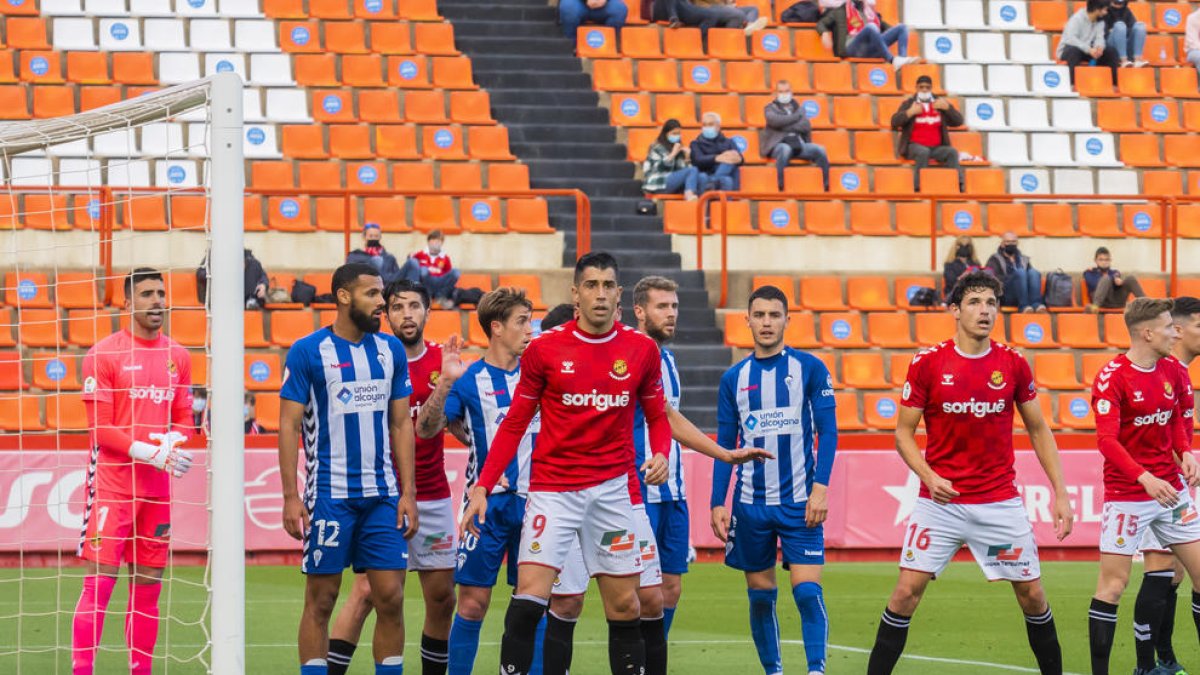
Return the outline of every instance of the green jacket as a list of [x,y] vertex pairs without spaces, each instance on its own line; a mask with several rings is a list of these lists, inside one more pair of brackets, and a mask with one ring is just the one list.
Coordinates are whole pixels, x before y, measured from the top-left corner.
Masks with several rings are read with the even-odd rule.
[[672,173],[679,170],[688,168],[691,164],[682,151],[672,160],[668,160],[671,149],[656,141],[651,146],[643,163],[643,191],[647,193],[654,193],[663,191],[666,185],[667,177]]

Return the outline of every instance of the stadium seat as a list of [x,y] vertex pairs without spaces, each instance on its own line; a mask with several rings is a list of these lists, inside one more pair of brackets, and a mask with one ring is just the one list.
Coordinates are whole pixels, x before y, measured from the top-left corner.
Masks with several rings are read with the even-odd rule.
[[1099,66],[1081,66],[1075,68],[1075,87],[1079,95],[1094,98],[1106,98],[1115,96],[1113,89],[1112,74],[1110,68]]
[[1038,387],[1055,390],[1072,390],[1081,389],[1083,385],[1078,379],[1075,362],[1075,354],[1071,352],[1058,352],[1054,353],[1038,353],[1033,356],[1033,369],[1036,383]]
[[75,391],[82,388],[79,377],[78,358],[73,355],[53,352],[49,353],[36,352],[31,355],[32,377],[32,383],[34,387],[48,392],[61,391]]
[[923,347],[930,347],[941,343],[954,337],[956,333],[956,323],[954,317],[948,312],[939,312],[919,313],[915,314],[915,337],[918,344]]
[[170,317],[170,331],[172,338],[187,347],[202,347],[207,345],[207,319],[205,310],[195,309],[172,310]]
[[381,124],[374,127],[375,133],[375,153],[380,159],[401,160],[417,160],[421,158],[416,133],[417,126],[411,125],[387,125]]
[[1095,380],[1096,375],[1116,356],[1115,352],[1098,353],[1092,352],[1082,353],[1082,384],[1086,387],[1091,387]]
[[17,273],[9,272],[4,275],[4,304],[14,307],[29,308],[48,308],[53,306],[49,292],[50,282],[46,274],[33,272],[25,272]]
[[703,41],[700,29],[693,27],[683,27],[672,30],[664,31],[662,35],[663,44],[662,55],[668,58],[679,59],[702,59],[706,57],[703,45]]
[[[803,234],[796,203],[792,201],[760,201],[756,203],[758,232],[771,235],[798,235]],[[774,169],[769,169],[770,173],[774,173]]]
[[1200,136],[1194,135],[1185,135],[1171,138],[1169,143],[1165,143],[1164,154],[1166,162],[1172,166],[1193,168],[1200,167]]
[[450,91],[449,96],[450,119],[453,123],[468,125],[491,125],[496,123],[491,115],[490,95],[485,91],[477,90]]
[[[1045,421],[1051,430],[1058,430],[1062,427],[1054,417],[1052,410],[1052,401],[1050,395],[1043,393],[1038,393],[1036,398],[1040,410]],[[1014,416],[1014,426],[1018,429],[1025,429],[1024,419],[1018,410]]]
[[[789,320],[784,332],[785,343],[793,347],[803,349],[814,349],[821,346],[821,342],[818,338],[816,331],[815,314],[811,312],[789,312]],[[739,313],[744,324],[746,315]]]
[[1117,216],[1115,204],[1078,204],[1077,209],[1080,234],[1093,237],[1116,238],[1122,236]]
[[653,27],[626,27],[621,30],[621,52],[624,56],[634,59],[655,59],[663,57],[659,28]]
[[862,338],[863,330],[861,315],[856,312],[822,312],[820,317],[821,339],[824,346],[831,348],[861,348],[871,346]]
[[40,417],[39,401],[41,397],[29,395],[9,395],[0,396],[0,430],[11,432],[28,432],[41,431],[45,429]]
[[909,311],[929,309],[928,307],[912,305],[910,301],[914,294],[921,288],[937,289],[937,279],[931,276],[899,276],[894,279],[893,286],[895,301],[899,309]]
[[[765,286],[774,286],[783,292],[788,301],[788,305],[787,309],[790,311],[801,309],[802,306],[796,301],[795,282],[793,277],[781,275],[755,275],[752,281],[752,291]],[[810,307],[804,307],[807,309],[813,309]],[[840,286],[839,288],[839,298],[840,296]]]
[[724,317],[724,338],[725,344],[734,347],[746,349],[754,348],[754,341],[744,314],[740,312],[725,312]]
[[1108,345],[1119,349],[1128,349],[1130,345],[1130,340],[1128,330],[1124,322],[1123,315],[1114,313],[1107,313],[1103,315],[1105,338]]
[[746,60],[751,58],[747,50],[746,32],[739,28],[710,28],[707,34],[708,55],[713,58],[728,61]]
[[247,389],[254,391],[278,391],[281,385],[281,366],[279,354],[273,352],[256,352],[244,354],[244,382]]
[[502,274],[498,277],[497,287],[513,286],[524,289],[527,297],[533,305],[534,311],[542,311],[548,309],[542,294],[541,278],[534,274]]
[[909,352],[893,352],[889,358],[889,366],[890,380],[893,386],[898,388],[902,387],[907,378],[907,373],[914,354]]
[[0,307],[0,348],[8,348],[16,346],[16,342],[13,329],[17,322],[15,318],[14,310]]
[[1180,99],[1196,98],[1200,96],[1200,89],[1197,85],[1197,71],[1191,67],[1182,67],[1178,68],[1158,68],[1160,79],[1160,88],[1162,96]]
[[[891,220],[890,203],[882,201],[871,202],[865,201],[855,201],[850,203],[849,218],[849,224],[850,232],[857,235],[874,236],[885,236],[893,234]],[[877,177],[880,169],[876,169]]]
[[1127,165],[1137,167],[1160,167],[1164,165],[1160,153],[1160,139],[1159,135],[1143,134],[1122,134],[1119,138],[1120,160]]
[[846,289],[849,307],[858,311],[878,312],[895,310],[895,306],[889,299],[889,284],[887,278],[876,276],[866,276],[864,277],[850,277],[847,281]]
[[857,392],[836,392],[835,397],[837,420],[837,426],[839,430],[854,431],[863,430],[867,427],[862,421],[859,409]]
[[895,429],[899,411],[899,400],[897,395],[893,393],[863,394],[863,406],[865,410],[866,425],[870,428],[881,430],[890,430]]
[[278,432],[280,415],[280,396],[275,393],[263,392],[255,395],[255,413],[256,419],[264,431],[271,433]]
[[1025,314],[1014,314],[1009,317],[1009,343],[1020,347],[1031,348],[1054,348],[1060,346],[1053,338],[1051,318],[1048,314],[1023,313]]
[[[986,205],[987,230],[989,234],[999,236],[1010,231],[1020,235],[1030,234],[1027,206],[1022,203],[1013,203],[993,202]],[[967,189],[968,194],[974,194],[973,190]]]
[[1058,395],[1058,420],[1062,427],[1074,430],[1090,430],[1095,428],[1094,416],[1090,404],[1090,397],[1083,393],[1064,393]]
[[912,338],[909,322],[910,313],[904,312],[872,312],[867,315],[867,328],[868,340],[874,345],[883,349],[911,349],[917,346]]
[[291,346],[295,341],[313,332],[314,328],[314,318],[312,312],[306,308],[297,310],[282,310],[270,312],[270,341],[273,345],[286,348]]
[[1035,235],[1053,237],[1071,237],[1076,236],[1071,205],[1062,203],[1035,203],[1032,208],[1033,231]]
[[942,202],[940,206],[941,218],[941,231],[945,234],[951,236],[959,236],[963,235],[975,237],[985,236],[987,231],[984,227],[980,204],[976,202],[962,202],[948,203]]
[[264,348],[271,345],[265,338],[265,321],[264,316],[265,312],[254,310],[245,310],[243,327],[244,331],[244,345],[248,348]]
[[[65,321],[67,332],[67,344],[78,347],[90,347],[113,332],[113,316],[108,310],[76,309],[67,311]],[[172,335],[177,341],[179,336]]]
[[854,389],[891,389],[891,384],[884,376],[882,353],[877,352],[848,352],[841,355],[842,369],[842,380],[845,386]]
[[0,351],[0,391],[16,391],[25,389],[28,385],[23,373],[23,366],[20,353],[16,351]]
[[783,29],[768,29],[756,32],[751,38],[751,54],[755,60],[780,61],[789,61],[793,58],[790,41],[790,31]]

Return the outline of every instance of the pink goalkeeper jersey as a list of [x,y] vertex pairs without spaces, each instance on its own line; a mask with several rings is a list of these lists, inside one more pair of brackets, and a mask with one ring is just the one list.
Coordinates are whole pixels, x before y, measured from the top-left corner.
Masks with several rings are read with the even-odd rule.
[[[113,438],[150,442],[149,434],[175,430],[192,436],[191,360],[186,349],[164,334],[153,340],[144,340],[133,336],[129,330],[122,330],[102,340],[90,349],[83,363],[84,388],[83,399],[88,408],[92,454],[89,476],[97,490],[112,493],[150,497],[169,497],[170,478],[167,472],[161,471],[146,463],[133,461],[128,455],[128,445],[113,447]],[[111,405],[111,419],[100,419],[104,404]]]

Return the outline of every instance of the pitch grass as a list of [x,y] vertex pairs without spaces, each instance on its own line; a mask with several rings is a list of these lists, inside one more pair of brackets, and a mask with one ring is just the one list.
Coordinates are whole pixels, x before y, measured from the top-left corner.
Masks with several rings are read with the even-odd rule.
[[[928,675],[971,673],[1036,672],[1021,616],[1008,584],[987,584],[974,564],[955,563],[940,580],[933,583],[915,619],[906,654],[952,661],[903,659],[896,673]],[[749,635],[743,576],[719,564],[702,564],[684,578],[684,595],[671,635],[670,672],[680,674],[761,674]],[[78,568],[68,568],[60,575],[56,569],[12,570],[0,570],[0,673],[41,674],[70,672],[70,622],[80,585]],[[880,613],[897,575],[894,564],[836,563],[827,567],[824,583],[831,624],[831,643],[828,673],[864,673]],[[269,675],[298,673],[295,637],[301,606],[302,577],[295,568],[254,566],[247,569],[247,673]],[[201,568],[174,568],[174,581],[163,590],[163,615],[172,617],[161,629],[155,674],[206,673],[205,633],[197,626],[207,621]],[[1098,569],[1095,563],[1046,563],[1043,573],[1056,618],[1068,673],[1088,672],[1087,609]],[[576,635],[574,675],[607,674],[606,631],[594,585]],[[123,622],[127,593],[122,582],[113,596],[96,673],[125,673]],[[785,667],[791,673],[804,672],[805,660],[797,611],[787,589],[780,593],[779,610]],[[495,673],[507,591],[497,595],[485,625],[475,673]],[[1184,664],[1200,671],[1200,651],[1191,619],[1189,585],[1185,583],[1178,607],[1176,648]],[[415,575],[410,575],[406,603],[408,672],[420,673],[418,641],[424,608]],[[1137,580],[1123,600],[1112,672],[1130,672],[1133,666],[1132,607]],[[373,673],[368,646],[355,657],[351,673]],[[963,665],[955,660],[983,662]]]

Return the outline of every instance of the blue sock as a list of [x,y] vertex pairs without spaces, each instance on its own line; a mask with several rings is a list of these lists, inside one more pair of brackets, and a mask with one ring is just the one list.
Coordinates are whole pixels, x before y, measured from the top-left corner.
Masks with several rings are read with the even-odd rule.
[[376,675],[403,675],[403,666],[402,657],[390,657],[389,660],[394,659],[399,659],[400,663],[384,665],[386,664],[377,663],[375,666],[375,671]]
[[752,637],[762,665],[766,674],[771,675],[782,672],[779,629],[776,610],[777,589],[748,589],[750,608],[750,624]]
[[321,665],[301,665],[300,670],[300,675],[327,675],[328,671],[328,664],[322,660]]
[[537,625],[535,637],[533,660],[528,675],[542,675],[543,671],[543,648],[546,629],[546,619],[544,615]]
[[670,630],[676,610],[676,607],[664,607],[664,632],[668,638]]
[[449,656],[448,675],[471,675],[479,645],[482,622],[466,619],[456,614],[454,618],[449,638]]
[[803,582],[793,587],[793,596],[801,616],[803,641],[808,661],[808,670],[825,672],[826,646],[828,636],[828,619],[823,600],[822,587],[816,582]]

